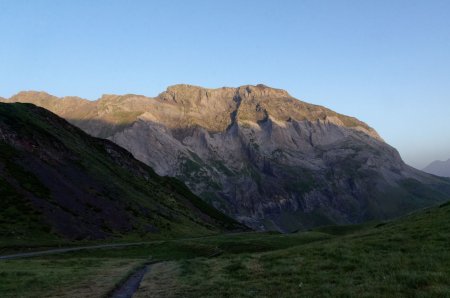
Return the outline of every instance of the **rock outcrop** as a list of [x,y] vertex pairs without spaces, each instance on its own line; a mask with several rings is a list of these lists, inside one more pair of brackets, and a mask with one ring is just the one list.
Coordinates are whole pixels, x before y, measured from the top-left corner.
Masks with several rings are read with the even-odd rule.
[[97,101],[91,102],[77,98],[56,98],[47,94],[27,92],[12,97],[9,101],[31,102],[53,111],[92,135],[109,139],[128,150],[138,159],[154,168],[158,174],[177,177],[186,182],[190,189],[212,205],[253,228],[286,231],[309,228],[317,225],[357,223],[367,220],[388,218],[450,198],[450,182],[424,173],[405,165],[396,150],[384,142],[374,129],[355,118],[339,114],[324,107],[303,102],[292,97],[286,91],[261,85],[232,88],[207,89],[188,85],[174,85],[153,99],[138,95],[105,95]]

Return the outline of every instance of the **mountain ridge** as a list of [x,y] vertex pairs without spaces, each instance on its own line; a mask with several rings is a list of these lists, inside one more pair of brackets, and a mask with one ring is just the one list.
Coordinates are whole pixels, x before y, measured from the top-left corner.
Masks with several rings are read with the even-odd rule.
[[450,157],[449,159],[445,161],[437,160],[432,162],[427,166],[422,170],[424,171],[431,174],[444,177],[450,177]]
[[43,237],[60,237],[72,239],[100,239],[134,234],[146,237],[153,235],[167,236],[173,235],[206,234],[241,226],[207,205],[194,195],[181,183],[172,178],[159,176],[149,167],[133,158],[129,152],[108,140],[94,138],[49,111],[31,104],[16,103],[12,104],[0,103],[0,202],[0,237],[25,239],[39,235]]
[[[197,97],[200,103],[206,98],[214,98],[214,96],[208,96],[212,93],[217,93],[224,92],[233,97],[239,95],[244,98],[248,98],[252,96],[262,96],[274,98],[285,98],[294,99],[287,91],[270,87],[260,84],[255,86],[251,85],[245,85],[237,87],[205,88],[187,84],[176,84],[169,87],[164,91],[155,97],[148,97],[143,95],[131,94],[118,95],[112,94],[104,94],[99,98],[93,101],[74,96],[70,96],[58,97],[43,91],[22,91],[14,95],[8,99],[3,99],[4,102],[33,102],[49,109],[54,109],[55,101],[64,101],[68,103],[77,102],[81,104],[88,104],[92,106],[99,103],[107,103],[111,104],[118,101],[122,103],[128,101],[143,105],[150,104],[147,100],[162,101],[164,102],[188,105],[192,103],[186,101],[186,99]],[[355,118],[334,112],[322,106],[308,103],[295,99],[296,102],[310,110],[315,110],[317,120],[321,117],[325,120],[326,116],[336,116],[343,119],[342,123],[336,122],[340,125],[352,127],[360,127],[366,130],[367,133],[375,138],[381,139],[377,132],[365,123]],[[283,114],[278,116],[283,119]],[[300,118],[305,115],[297,115]]]
[[51,97],[34,99],[33,93],[18,94],[7,101],[33,102],[51,110],[92,135],[108,139],[130,151],[136,158],[153,167],[158,174],[173,176],[183,180],[192,191],[217,208],[253,228],[286,231],[304,229],[323,224],[345,224],[393,217],[415,209],[438,203],[448,198],[450,193],[448,181],[423,173],[404,164],[395,148],[387,145],[374,129],[356,118],[340,114],[324,107],[303,102],[292,97],[286,91],[261,85],[210,89],[189,85],[175,85],[153,98],[137,95],[105,95],[93,102]]

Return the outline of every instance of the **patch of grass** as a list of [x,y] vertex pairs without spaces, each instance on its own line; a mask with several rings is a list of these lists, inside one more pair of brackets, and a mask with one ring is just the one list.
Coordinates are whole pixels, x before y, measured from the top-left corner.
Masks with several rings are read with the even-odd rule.
[[448,249],[450,242],[450,207],[445,207],[430,209],[383,225],[328,227],[316,229],[337,236],[318,242],[314,242],[297,245],[288,248],[256,253],[242,253],[211,259],[182,260],[179,264],[181,269],[176,279],[177,283],[176,289],[170,288],[174,298],[180,295],[184,297],[309,297],[321,296],[356,297],[447,297],[450,293],[450,285],[447,280],[450,275],[450,253]]
[[[39,182],[37,178],[18,164],[17,159],[17,153],[9,146],[0,142],[0,168],[3,174],[0,178],[0,239],[4,238],[8,238],[11,243],[14,239],[18,239],[26,237],[30,239],[41,237],[47,240],[52,238],[51,231],[51,227],[44,223],[40,212],[33,207],[30,202],[24,199],[17,189],[19,187],[41,198],[49,199],[50,195],[49,190]],[[13,185],[14,182],[17,186]]]
[[[81,293],[86,286],[86,280],[102,271],[105,281],[91,291],[106,293],[135,266],[151,260],[162,262],[154,265],[155,270],[145,277],[136,297],[144,297],[156,293],[161,297],[314,297],[320,296],[361,297],[446,297],[450,291],[448,280],[450,273],[450,253],[448,249],[450,242],[450,204],[441,207],[431,208],[396,220],[379,224],[373,223],[355,226],[330,226],[318,228],[313,231],[291,234],[263,233],[239,233],[184,239],[164,240],[128,247],[89,250],[38,258],[8,261],[6,266],[0,266],[0,277],[6,277],[0,288],[0,296],[7,296],[16,291],[26,297],[32,291],[41,295],[60,293]],[[59,288],[41,280],[46,274],[53,283],[58,282]],[[29,283],[31,289],[18,289]]]
[[[0,283],[0,297],[7,297],[13,295],[28,297],[35,295],[42,296],[50,296],[58,293],[68,296],[90,290],[101,296],[111,291],[114,286],[135,267],[149,261],[174,261],[206,259],[219,255],[229,256],[256,252],[264,252],[322,240],[331,237],[324,234],[316,233],[294,234],[290,235],[258,233],[242,233],[238,234],[210,236],[198,238],[158,241],[140,245],[116,248],[106,248],[78,251],[57,255],[5,261],[0,261],[0,277],[4,277]],[[105,281],[85,289],[89,280],[97,280],[100,275]],[[28,288],[22,288],[26,284],[33,284]]]
[[302,195],[307,193],[316,187],[317,187],[317,183],[315,178],[313,174],[310,170],[304,168],[298,167],[291,167],[285,166],[283,169],[286,174],[288,175],[289,179],[284,185],[284,189],[289,192],[292,192],[297,194]]
[[340,236],[350,234],[374,227],[379,227],[386,223],[364,223],[366,224],[344,225],[334,225],[324,226],[312,229],[314,230],[312,231],[324,233],[332,235],[338,235]]
[[33,259],[2,261],[0,269],[0,291],[1,297],[47,297],[51,296],[66,297],[100,297],[104,294],[116,284],[124,274],[139,263],[139,260],[116,259],[92,258],[39,258]]

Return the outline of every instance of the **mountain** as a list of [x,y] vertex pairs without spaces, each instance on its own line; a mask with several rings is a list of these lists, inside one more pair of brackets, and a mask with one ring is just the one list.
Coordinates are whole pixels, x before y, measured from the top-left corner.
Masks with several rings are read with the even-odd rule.
[[393,217],[421,207],[432,205],[450,198],[450,184],[448,179],[436,177],[417,170],[405,164],[396,150],[384,142],[375,130],[357,119],[340,114],[323,107],[296,100],[285,91],[261,85],[230,88],[209,89],[187,85],[174,85],[154,98],[137,95],[105,95],[95,102],[75,97],[58,98],[42,92],[22,92],[11,98],[7,102],[30,102],[49,109],[94,136],[108,139],[130,151],[137,159],[153,167],[158,174],[176,177],[184,181],[192,191],[217,208],[241,222],[256,229],[268,230],[293,231],[326,224],[346,224]]
[[424,168],[423,171],[434,175],[445,177],[450,177],[450,159],[446,160],[448,161],[434,161]]
[[0,103],[0,238],[11,239],[62,237],[70,239],[100,239],[108,237],[120,237],[124,235],[134,235],[141,237],[153,234],[169,236],[184,235],[199,235],[231,229],[243,229],[241,225],[208,205],[189,191],[185,185],[176,179],[158,176],[151,168],[135,159],[130,153],[110,141],[92,137],[63,119],[44,109],[30,104],[15,103],[11,104]]

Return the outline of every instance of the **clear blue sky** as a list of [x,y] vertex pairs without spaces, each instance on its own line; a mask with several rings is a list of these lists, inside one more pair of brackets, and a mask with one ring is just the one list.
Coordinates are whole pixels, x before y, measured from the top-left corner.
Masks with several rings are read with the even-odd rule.
[[262,83],[287,90],[295,97],[312,103],[324,105],[339,112],[355,116],[375,127],[386,141],[396,147],[408,164],[421,168],[434,159],[450,159],[450,1],[415,0],[363,0],[231,1],[124,1],[88,1],[0,0],[0,96],[8,97],[22,90],[43,90],[59,96],[76,95],[94,100],[104,93],[135,93],[153,96],[175,83],[186,83],[210,87],[233,86]]

